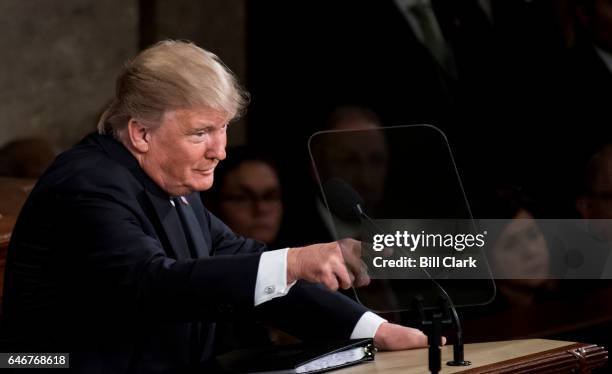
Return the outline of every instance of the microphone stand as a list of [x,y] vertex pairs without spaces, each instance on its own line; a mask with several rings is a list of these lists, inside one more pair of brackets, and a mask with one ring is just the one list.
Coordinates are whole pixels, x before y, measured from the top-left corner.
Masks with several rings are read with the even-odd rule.
[[461,324],[456,309],[449,296],[444,292],[445,296],[442,296],[442,301],[444,305],[444,310],[448,312],[452,315],[455,328],[455,339],[453,343],[453,360],[447,362],[447,366],[467,366],[471,365],[471,362],[464,359],[464,350],[463,333]]

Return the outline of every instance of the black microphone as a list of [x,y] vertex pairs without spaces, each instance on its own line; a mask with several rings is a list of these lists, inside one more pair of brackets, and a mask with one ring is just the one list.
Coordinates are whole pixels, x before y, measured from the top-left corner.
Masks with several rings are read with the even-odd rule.
[[360,195],[347,183],[343,180],[339,178],[331,178],[323,184],[323,188],[324,196],[331,212],[338,217],[347,221],[357,221],[362,219],[362,215],[364,204],[364,202]]
[[[364,210],[364,201],[359,194],[347,182],[340,178],[335,177],[328,180],[324,183],[322,188],[329,208],[332,213],[343,220],[352,221],[367,221],[370,226],[380,233],[385,233]],[[472,364],[464,359],[463,334],[461,324],[456,309],[452,300],[446,291],[430,274],[426,269],[419,267],[431,281],[435,284],[448,307],[451,311],[456,328],[456,338],[453,347],[453,360],[446,363],[451,366],[466,366]]]
[[356,191],[346,182],[340,178],[335,177],[326,181],[323,186],[323,190],[325,198],[331,213],[343,220],[348,221],[367,221],[376,233],[386,231],[382,229],[365,213],[365,205],[364,201],[357,191]]

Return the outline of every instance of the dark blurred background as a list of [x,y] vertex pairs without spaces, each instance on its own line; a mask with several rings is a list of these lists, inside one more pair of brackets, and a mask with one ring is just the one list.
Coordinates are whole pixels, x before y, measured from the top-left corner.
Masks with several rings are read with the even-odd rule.
[[[52,0],[0,1],[0,49],[3,55],[0,83],[0,184],[3,198],[0,241],[6,243],[21,203],[36,179],[56,154],[95,129],[98,117],[113,96],[114,80],[123,62],[151,44],[167,38],[187,39],[217,54],[234,71],[253,97],[247,115],[229,129],[229,144],[263,148],[274,161],[282,188],[283,221],[277,245],[305,244],[309,225],[304,212],[312,210],[314,189],[307,146],[308,139],[315,131],[332,128],[329,118],[338,108],[359,108],[377,116],[377,125],[433,124],[445,132],[475,215],[511,219],[520,208],[539,218],[587,217],[576,206],[581,198],[608,204],[612,195],[612,180],[592,176],[612,174],[605,152],[603,161],[591,162],[595,153],[612,141],[612,0],[336,0],[332,1],[162,0]],[[466,338],[470,340],[541,336],[557,336],[608,343],[612,310],[608,289],[599,281],[552,289],[548,286],[528,291],[536,295],[496,303],[492,309],[472,311],[474,323]],[[570,299],[588,288],[597,292],[589,299]],[[595,218],[612,218],[611,210],[601,209]],[[501,329],[480,327],[483,322]]]
[[23,137],[43,137],[55,153],[70,146],[94,128],[97,118],[112,96],[115,77],[123,62],[145,47],[165,38],[188,39],[218,54],[238,76],[253,96],[247,117],[230,128],[230,145],[254,143],[278,155],[279,167],[296,195],[309,182],[306,141],[312,133],[323,128],[327,114],[340,105],[366,106],[379,115],[383,125],[427,123],[440,127],[447,135],[470,197],[478,195],[480,188],[510,179],[543,195],[554,214],[572,214],[572,206],[562,194],[571,192],[575,181],[568,178],[595,149],[609,141],[608,110],[611,73],[593,47],[593,42],[606,51],[612,20],[609,1],[538,0],[384,1],[311,1],[307,3],[276,1],[164,0],[107,2],[76,0],[48,1],[1,2],[2,35],[0,41],[4,54],[0,97],[0,146]]

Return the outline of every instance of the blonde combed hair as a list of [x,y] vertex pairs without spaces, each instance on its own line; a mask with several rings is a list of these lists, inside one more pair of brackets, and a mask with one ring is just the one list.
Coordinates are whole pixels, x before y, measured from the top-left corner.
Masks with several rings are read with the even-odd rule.
[[235,76],[216,55],[203,49],[188,41],[164,40],[144,50],[134,58],[126,63],[117,79],[115,97],[98,122],[98,132],[104,134],[115,134],[126,126],[132,117],[152,128],[158,126],[163,114],[169,110],[197,108],[204,107],[224,112],[231,118],[237,118],[243,114],[249,101],[248,93],[241,88]]

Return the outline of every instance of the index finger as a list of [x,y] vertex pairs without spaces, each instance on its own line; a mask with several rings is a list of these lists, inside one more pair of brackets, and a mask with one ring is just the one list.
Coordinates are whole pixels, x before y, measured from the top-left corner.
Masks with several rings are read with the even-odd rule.
[[361,242],[356,240],[348,239],[342,241],[339,243],[342,251],[343,258],[349,272],[350,272],[354,279],[353,286],[360,287],[369,284],[369,277],[367,271],[367,265],[362,260],[361,255],[362,251],[361,246]]

